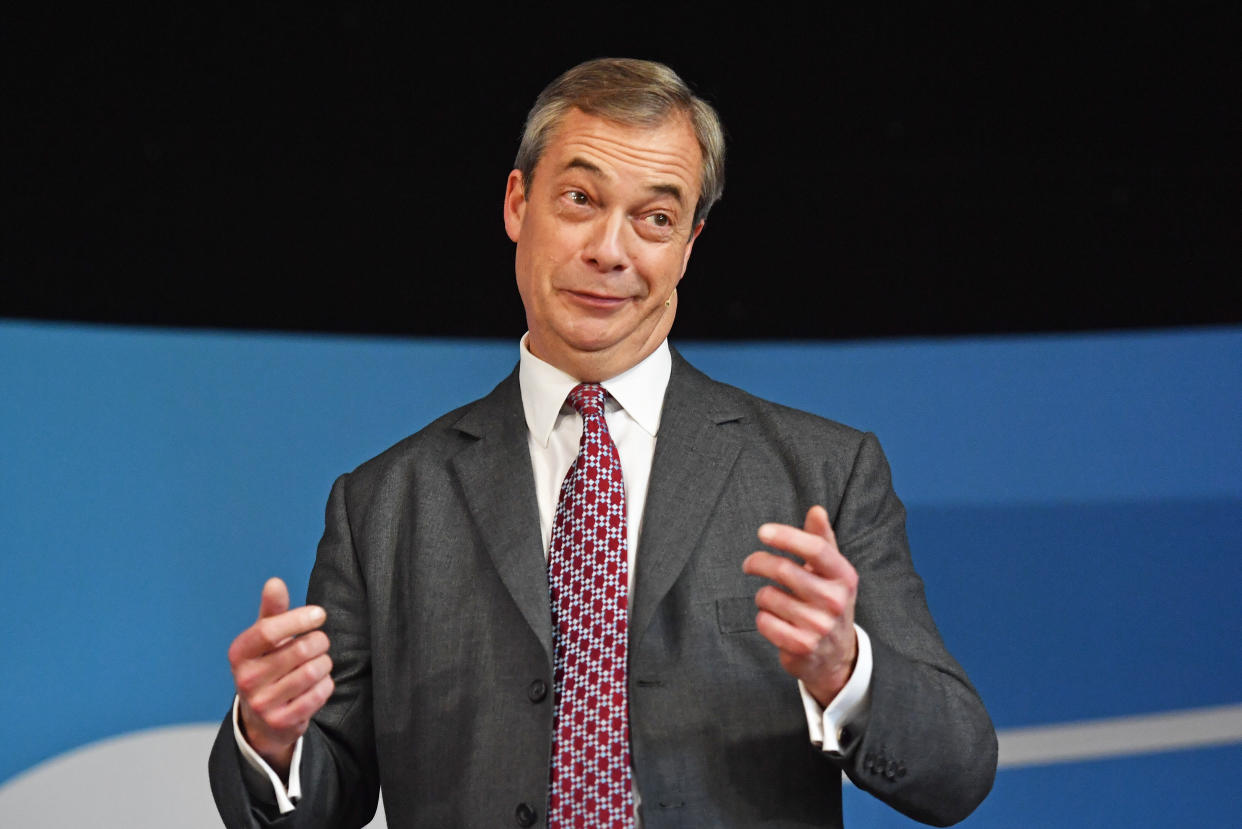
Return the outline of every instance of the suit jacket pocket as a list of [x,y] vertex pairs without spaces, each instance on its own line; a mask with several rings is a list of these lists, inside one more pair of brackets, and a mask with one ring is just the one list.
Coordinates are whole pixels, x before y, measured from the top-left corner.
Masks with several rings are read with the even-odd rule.
[[758,611],[752,595],[747,597],[719,599],[715,602],[719,629],[723,633],[742,633],[756,630],[755,618]]

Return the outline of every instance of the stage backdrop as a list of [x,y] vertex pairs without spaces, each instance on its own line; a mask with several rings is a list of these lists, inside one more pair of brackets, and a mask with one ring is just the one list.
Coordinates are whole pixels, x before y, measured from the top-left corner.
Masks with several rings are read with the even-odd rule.
[[[898,491],[907,504],[915,559],[946,640],[974,678],[1002,734],[1002,767],[992,796],[965,826],[1225,826],[1242,814],[1236,771],[1242,767],[1242,609],[1242,328],[1124,334],[844,344],[679,344],[684,354],[711,375],[769,398],[875,431],[889,454]],[[6,654],[0,678],[0,826],[218,826],[207,785],[206,757],[214,727],[232,700],[226,645],[255,615],[259,586],[273,574],[303,594],[331,480],[442,413],[487,392],[516,361],[516,342],[424,341],[142,330],[0,322],[0,623]],[[847,791],[847,822],[882,828],[910,823],[852,788]]]

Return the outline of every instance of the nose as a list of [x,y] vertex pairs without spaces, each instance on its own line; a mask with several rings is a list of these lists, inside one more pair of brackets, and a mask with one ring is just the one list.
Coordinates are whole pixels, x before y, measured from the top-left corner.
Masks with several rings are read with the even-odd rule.
[[628,266],[628,255],[625,235],[627,219],[620,211],[611,211],[599,217],[594,225],[583,251],[583,257],[586,262],[601,272],[607,272],[623,270]]

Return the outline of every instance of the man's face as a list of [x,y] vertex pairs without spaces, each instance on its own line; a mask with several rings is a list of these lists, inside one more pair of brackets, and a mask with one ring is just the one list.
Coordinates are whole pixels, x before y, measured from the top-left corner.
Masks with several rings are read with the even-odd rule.
[[675,288],[684,273],[694,240],[703,226],[692,222],[699,191],[701,152],[688,118],[675,116],[656,128],[624,126],[574,110],[565,116],[538,162],[529,191],[517,169],[509,174],[504,210],[507,233],[517,245],[515,267],[518,287],[526,311],[530,349],[537,356],[583,381],[601,381],[627,370],[651,353],[666,337],[676,312]]

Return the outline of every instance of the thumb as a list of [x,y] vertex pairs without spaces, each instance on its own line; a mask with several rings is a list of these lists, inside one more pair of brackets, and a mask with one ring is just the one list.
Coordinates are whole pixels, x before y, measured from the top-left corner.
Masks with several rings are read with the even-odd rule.
[[833,539],[833,534],[826,509],[818,504],[808,510],[803,528],[805,532],[827,539]]
[[289,609],[289,596],[287,587],[281,579],[273,577],[266,581],[262,591],[259,612],[260,619],[280,614]]

